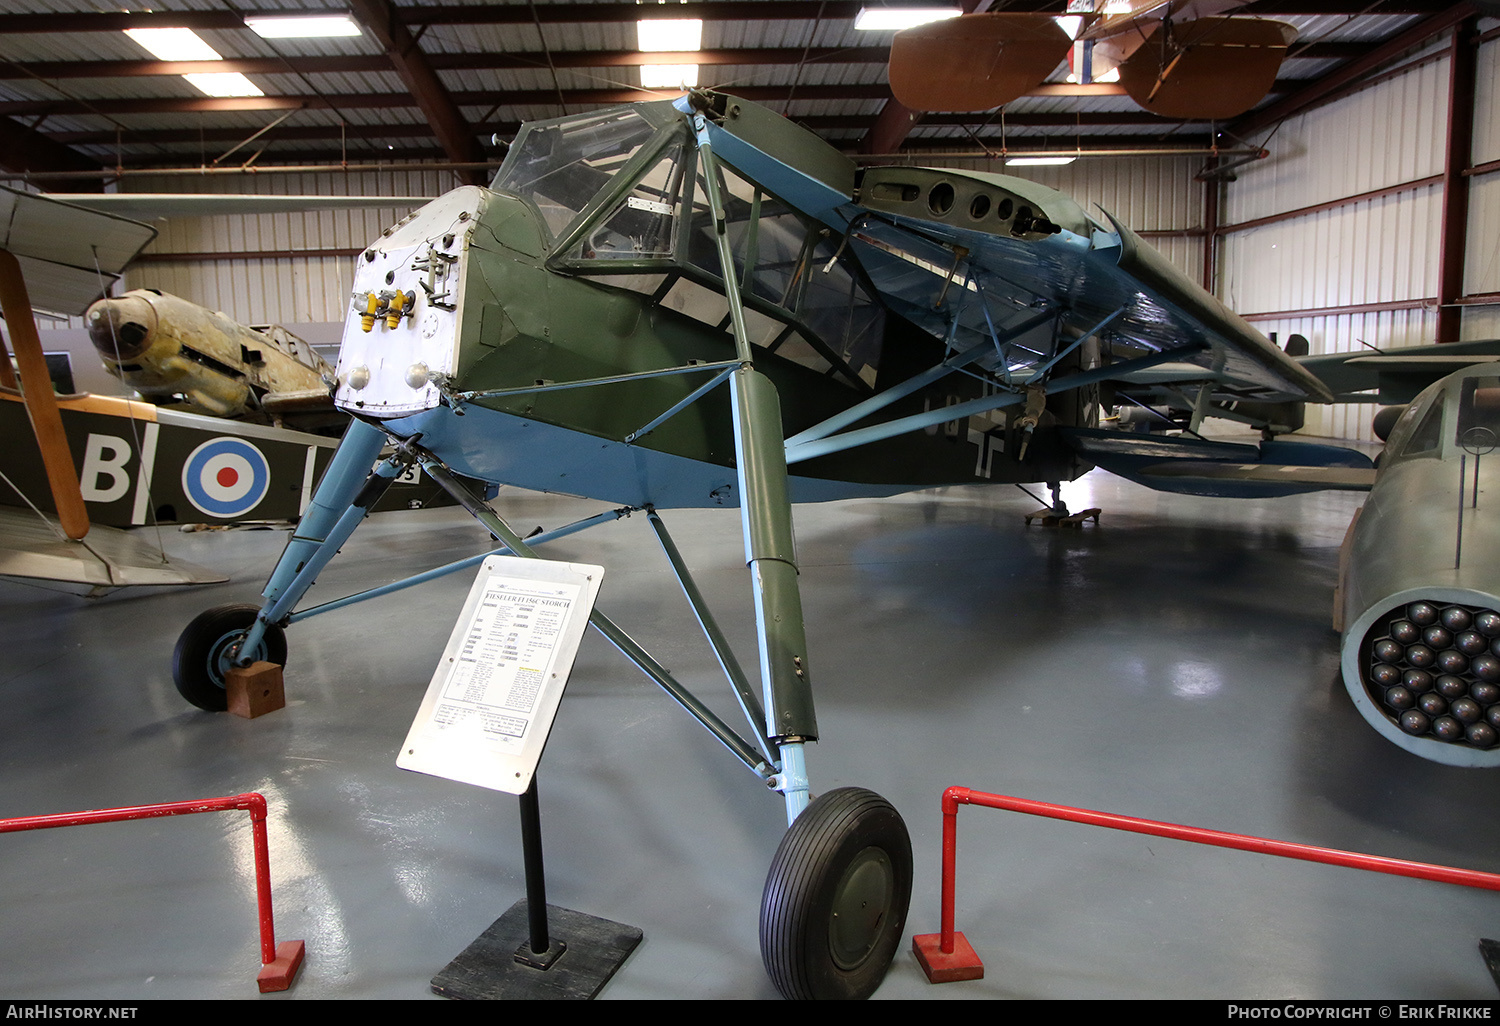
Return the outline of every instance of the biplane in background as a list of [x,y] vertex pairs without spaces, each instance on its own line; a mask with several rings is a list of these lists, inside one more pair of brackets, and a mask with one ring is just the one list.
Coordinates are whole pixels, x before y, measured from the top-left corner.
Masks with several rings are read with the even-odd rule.
[[1084,84],[1117,82],[1140,107],[1167,118],[1224,119],[1247,112],[1266,95],[1297,32],[1291,25],[1269,19],[1227,16],[1245,3],[1241,0],[1098,0],[1094,3],[1069,3],[1067,15],[995,12],[971,14],[905,29],[893,37],[888,76],[895,99],[916,111],[979,111],[1000,107],[1033,91],[1067,59],[1072,66],[1072,79]]
[[[125,586],[209,583],[226,579],[213,571],[167,557],[161,549],[121,529],[156,524],[228,524],[249,521],[291,521],[299,517],[338,443],[329,437],[163,408],[151,402],[93,395],[54,396],[32,317],[32,306],[54,313],[79,314],[110,285],[157,232],[142,223],[9,189],[0,191],[1,302],[21,373],[17,381],[9,354],[0,349],[0,431],[11,440],[1,461],[0,513],[0,575],[77,583],[100,589]],[[346,425],[348,417],[332,408],[326,385],[314,389],[304,369],[332,372],[303,342],[255,332],[176,297],[132,293],[89,306],[91,338],[117,358],[135,344],[166,386],[156,399],[186,398],[185,406],[225,415],[311,415],[319,425]],[[376,508],[389,509],[448,502],[445,494],[413,473]]]
[[[846,787],[813,797],[805,746],[819,738],[790,504],[967,483],[1046,483],[1059,516],[1058,485],[1102,464],[1124,467],[1146,483],[1204,494],[1278,495],[1329,487],[1368,488],[1375,474],[1367,457],[1348,449],[1275,439],[1301,423],[1301,403],[1335,399],[1323,381],[1180,273],[1114,219],[1095,220],[1061,193],[1009,176],[935,169],[857,166],[826,144],[768,109],[723,93],[696,92],[677,100],[645,103],[524,125],[490,188],[461,187],[406,217],[361,253],[335,377],[334,402],[355,419],[263,592],[263,604],[212,608],[186,626],[173,657],[177,688],[201,708],[223,708],[223,676],[234,664],[286,653],[285,626],[431,576],[439,570],[305,611],[297,603],[362,520],[364,504],[387,482],[417,464],[512,552],[644,509],[751,726],[748,737],[722,721],[600,610],[592,625],[708,729],[758,779],[783,795],[789,825],[764,887],[760,927],[762,958],[775,985],[789,997],[866,997],[880,982],[901,938],[912,874],[909,838],[898,813],[874,792]],[[758,686],[736,660],[669,537],[661,509],[738,506],[757,622]],[[454,475],[605,500],[619,508],[524,542],[494,510],[461,487]],[[1131,400],[1155,406],[1172,432],[1112,431],[1099,414]],[[1204,417],[1223,415],[1262,431],[1262,444],[1217,447],[1197,435]]]

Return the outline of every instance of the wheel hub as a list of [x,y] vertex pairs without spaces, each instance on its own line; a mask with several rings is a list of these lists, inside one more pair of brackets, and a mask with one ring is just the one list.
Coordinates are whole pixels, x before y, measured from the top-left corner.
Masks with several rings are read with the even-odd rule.
[[829,929],[830,951],[834,961],[842,970],[856,969],[865,961],[880,939],[882,925],[891,906],[894,894],[894,872],[887,854],[882,849],[872,846],[864,849],[853,859],[840,880],[834,900]]
[[226,685],[228,672],[239,664],[240,650],[245,637],[245,632],[239,631],[226,634],[214,643],[209,663],[211,677],[218,686],[222,687]]

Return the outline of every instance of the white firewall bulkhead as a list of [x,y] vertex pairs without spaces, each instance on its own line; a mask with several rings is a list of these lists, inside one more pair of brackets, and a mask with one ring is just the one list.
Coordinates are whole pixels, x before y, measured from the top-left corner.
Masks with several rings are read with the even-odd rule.
[[343,335],[337,367],[336,405],[350,412],[382,418],[405,416],[438,406],[440,395],[436,382],[451,374],[458,358],[457,332],[462,305],[463,268],[468,256],[470,236],[491,193],[481,188],[469,186],[450,191],[396,224],[357,256],[353,293]]

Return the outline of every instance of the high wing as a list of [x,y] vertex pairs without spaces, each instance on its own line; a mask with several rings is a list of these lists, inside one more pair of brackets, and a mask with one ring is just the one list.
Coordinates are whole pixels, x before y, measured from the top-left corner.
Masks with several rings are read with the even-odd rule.
[[1213,404],[1331,401],[1331,394],[1321,381],[1114,220],[1098,223],[1071,199],[1044,186],[1002,175],[944,169],[873,167],[859,172],[840,154],[819,149],[782,119],[765,119],[752,104],[717,97],[707,136],[728,165],[843,236],[845,245],[888,307],[944,343],[941,363],[883,390],[852,411],[789,437],[788,461],[798,462],[870,440],[872,431],[837,433],[947,373],[982,375],[987,396],[954,408],[967,416],[1031,401],[1036,423],[1044,395],[1097,387],[1176,389],[1204,412]]
[[[913,168],[871,168],[861,180],[860,199],[867,212],[849,225],[856,251],[885,298],[905,316],[940,336],[953,330],[949,307],[957,308],[957,334],[975,342],[987,337],[996,342],[995,370],[1015,381],[1030,384],[1045,364],[1030,338],[1009,343],[1000,341],[1007,328],[1043,310],[1054,312],[1052,351],[1091,336],[1098,339],[1104,365],[1125,364],[1155,354],[1172,354],[1171,362],[1137,370],[1125,368],[1111,378],[1123,382],[1211,382],[1215,401],[1332,399],[1324,385],[1114,219],[1099,225],[1069,198],[1037,184],[1002,175]],[[992,223],[968,227],[964,221]]]
[[[750,104],[727,97],[718,105],[734,113],[708,128],[716,152],[789,203],[846,235],[876,289],[890,307],[961,352],[987,339],[996,349],[975,362],[1011,384],[1037,384],[1060,351],[1093,336],[1101,342],[1101,363],[1118,365],[1117,381],[1211,381],[1217,399],[1331,401],[1331,394],[1318,379],[1112,218],[1099,224],[1069,197],[1044,186],[1009,176],[949,169],[870,167],[859,173],[836,151],[808,153],[812,142],[756,116]],[[1043,312],[1053,315],[1053,323],[1009,340],[1006,335]]]

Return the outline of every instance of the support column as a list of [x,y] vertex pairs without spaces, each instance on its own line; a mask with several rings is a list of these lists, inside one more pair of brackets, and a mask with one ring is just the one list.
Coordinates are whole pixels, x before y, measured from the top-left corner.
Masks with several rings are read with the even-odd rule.
[[1475,37],[1477,18],[1469,17],[1454,27],[1449,48],[1450,80],[1444,166],[1436,338],[1437,343],[1460,340],[1462,308],[1453,304],[1464,295],[1464,268],[1467,232],[1469,183],[1463,172],[1468,168],[1471,157],[1476,79],[1477,49]]
[[1217,267],[1217,241],[1220,199],[1223,185],[1211,172],[1219,165],[1219,157],[1210,157],[1205,168],[1210,172],[1204,179],[1203,248],[1200,277],[1203,289],[1211,295],[1216,295],[1215,286]]

